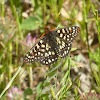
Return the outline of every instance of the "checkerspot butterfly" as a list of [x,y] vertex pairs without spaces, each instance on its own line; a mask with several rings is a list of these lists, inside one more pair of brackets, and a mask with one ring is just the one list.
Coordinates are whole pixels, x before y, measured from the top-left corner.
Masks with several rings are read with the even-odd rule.
[[40,39],[30,50],[25,56],[24,59],[24,63],[32,63],[36,61],[40,62],[41,64],[50,66],[51,65],[55,63],[58,59],[58,57],[65,58],[66,58],[71,50],[72,44],[72,42],[76,39],[74,38],[78,35],[76,34],[79,34],[80,28],[76,26],[72,26],[72,27],[63,28],[59,28],[57,29],[51,30],[42,35]]

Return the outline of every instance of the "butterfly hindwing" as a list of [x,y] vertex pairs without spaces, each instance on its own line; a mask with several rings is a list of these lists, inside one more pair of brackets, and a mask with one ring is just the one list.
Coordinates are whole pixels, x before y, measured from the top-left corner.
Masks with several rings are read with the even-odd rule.
[[66,47],[60,51],[60,57],[62,58],[66,58],[71,50],[72,44],[66,44]]
[[49,65],[49,66],[53,64],[58,60],[58,56],[56,52],[55,52],[53,48],[49,48],[51,49],[45,51],[44,56],[40,61],[41,64],[45,65]]
[[59,35],[57,38],[56,36],[56,41],[58,49],[58,55],[62,58],[63,58],[67,57],[71,49],[71,45],[72,47],[71,43],[67,43],[62,39],[60,39]]

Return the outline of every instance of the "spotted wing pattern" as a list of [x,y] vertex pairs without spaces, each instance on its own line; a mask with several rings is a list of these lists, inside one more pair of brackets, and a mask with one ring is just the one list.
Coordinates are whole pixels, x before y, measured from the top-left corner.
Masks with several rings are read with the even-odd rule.
[[47,38],[44,36],[43,36],[37,44],[36,42],[36,45],[31,48],[33,49],[29,49],[31,50],[25,55],[24,60],[25,63],[32,63],[36,61],[39,61],[41,64],[46,65],[51,65],[57,61],[58,60],[58,56],[54,49],[53,49],[51,45],[50,47],[50,45]]
[[57,54],[52,47],[51,49],[50,47],[49,51],[47,50],[45,51],[44,56],[40,61],[41,64],[46,65],[51,65],[55,63],[58,59],[58,55]]
[[75,38],[79,32],[80,30],[80,28],[76,26],[72,26],[72,27],[65,28],[61,28],[53,30],[52,29],[50,34],[50,31],[46,33],[48,35],[43,35],[42,39],[41,37],[40,39],[32,48],[29,52],[25,55],[24,60],[25,63],[32,63],[36,61],[40,62],[41,64],[50,66],[51,65],[55,63],[58,59],[58,57],[65,58],[66,58],[71,50],[72,44],[72,43],[75,39]]
[[72,43],[75,39],[77,35],[78,33],[79,35],[80,28],[76,26],[71,26],[73,27],[63,28],[55,30],[58,34],[56,37],[56,42],[59,48],[58,53],[61,58],[66,58],[71,50],[72,44]]
[[65,41],[66,43],[70,43],[74,41],[76,37],[79,33],[80,32],[80,28],[76,26],[71,26],[73,27],[63,28],[55,30],[58,34],[61,40]]
[[61,58],[66,58],[71,50],[71,48],[72,44],[66,44],[66,47],[65,48],[61,50],[60,55]]

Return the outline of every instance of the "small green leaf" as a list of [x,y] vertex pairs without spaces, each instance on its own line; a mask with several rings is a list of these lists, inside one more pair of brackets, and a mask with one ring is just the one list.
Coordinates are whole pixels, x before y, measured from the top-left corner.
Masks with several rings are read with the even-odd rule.
[[74,88],[75,97],[76,96],[78,95],[78,91],[77,88]]
[[30,99],[24,98],[24,100],[28,100]]
[[25,96],[30,95],[34,94],[33,93],[32,89],[28,88],[24,91],[24,94]]
[[72,48],[71,51],[73,51],[77,50],[77,48]]
[[55,93],[53,89],[53,87],[51,87],[51,94],[53,98],[54,100],[55,98]]
[[42,94],[41,97],[48,97],[49,96],[48,92],[47,94]]
[[46,82],[44,85],[45,87],[50,85],[50,82]]
[[37,29],[40,25],[42,21],[41,21],[39,17],[35,17],[31,16],[29,18],[25,19],[21,25],[21,28],[24,29],[29,30],[33,30]]

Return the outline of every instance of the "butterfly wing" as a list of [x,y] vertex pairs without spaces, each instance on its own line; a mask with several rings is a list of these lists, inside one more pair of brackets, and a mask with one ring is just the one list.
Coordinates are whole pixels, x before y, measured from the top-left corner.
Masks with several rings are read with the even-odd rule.
[[76,26],[72,26],[72,27],[63,28],[59,28],[59,29],[53,31],[56,31],[57,34],[56,39],[57,46],[59,47],[58,51],[60,51],[58,53],[61,58],[66,58],[71,50],[72,44],[72,43],[75,39],[77,35],[78,33],[79,35],[80,28]]
[[70,43],[74,41],[77,35],[78,33],[79,35],[80,28],[76,26],[71,26],[73,27],[62,28],[58,28],[60,29],[55,30],[58,34],[60,39],[66,42],[66,43]]
[[24,62],[27,63],[31,63],[37,61],[44,65],[51,65],[57,61],[59,56],[62,58],[63,58],[67,57],[71,49],[72,45],[71,43],[72,43],[79,32],[80,30],[80,28],[76,26],[73,26],[71,27],[58,29],[52,30],[46,33],[48,34],[44,35],[42,36],[44,37],[40,38],[39,42],[37,42],[25,56],[24,58]]
[[[48,51],[47,49],[44,53],[44,56],[40,61],[41,64],[50,66],[51,65],[55,63],[58,59],[58,56],[54,49],[50,46],[51,48],[50,47]],[[48,43],[45,44],[48,45]]]
[[57,61],[58,60],[58,56],[55,52],[55,51],[50,44],[50,42],[48,38],[47,38],[45,34],[39,41],[39,42],[35,44],[25,56],[24,58],[24,62],[27,63],[32,63],[36,61],[37,61],[44,65],[51,65]]
[[66,42],[58,36],[56,36],[57,49],[55,50],[59,50],[57,52],[60,57],[63,58],[67,57],[71,49],[72,45],[73,44],[69,43]]
[[25,56],[24,58],[24,62],[27,63],[33,63],[35,61],[40,61],[41,57],[42,59],[45,51],[44,47],[46,43],[47,40],[46,39],[44,35],[37,43],[33,46]]
[[66,47],[61,50],[60,53],[59,53],[61,58],[66,58],[71,50],[72,44],[66,44]]

